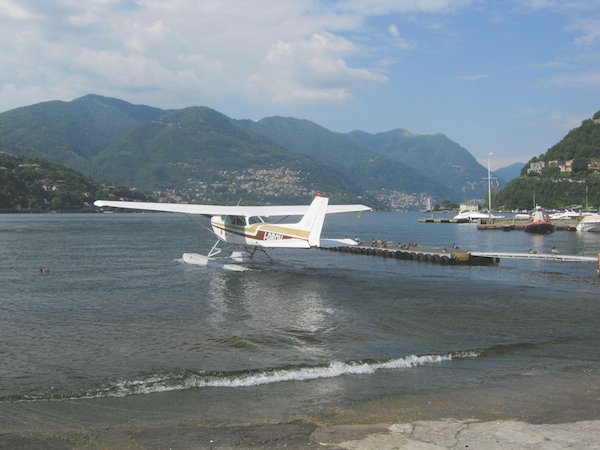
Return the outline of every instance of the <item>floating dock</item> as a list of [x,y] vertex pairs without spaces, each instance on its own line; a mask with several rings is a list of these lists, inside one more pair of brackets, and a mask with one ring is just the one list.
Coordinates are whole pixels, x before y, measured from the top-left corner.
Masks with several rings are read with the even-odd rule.
[[[499,230],[503,231],[524,230],[530,219],[521,219],[500,217],[481,219],[476,225],[479,230]],[[567,219],[549,220],[550,223],[554,225],[556,231],[576,231],[576,227],[580,219],[576,218],[577,219]],[[469,221],[465,219],[441,218],[420,218],[417,220],[421,223],[469,223]]]
[[471,255],[482,257],[491,257],[500,259],[500,258],[540,260],[566,261],[571,262],[599,262],[600,254],[596,256],[565,255],[552,253],[520,253],[498,252],[471,252]]
[[355,246],[347,246],[328,248],[327,250],[357,254],[370,255],[404,260],[419,261],[443,265],[491,265],[499,263],[499,258],[492,256],[483,256],[475,255],[471,252],[462,251],[459,249],[415,245],[397,246],[373,246],[362,243]]
[[[500,230],[504,231],[519,230],[524,230],[529,222],[529,219],[501,218],[489,218],[485,219],[481,219],[480,223],[477,226],[478,230]],[[580,219],[560,219],[554,220],[550,219],[549,222],[554,225],[556,231],[576,231],[576,227]]]
[[470,222],[466,219],[441,218],[421,218],[420,217],[419,222],[424,223],[467,223]]
[[596,256],[565,255],[557,253],[530,253],[496,252],[464,251],[457,249],[448,249],[441,247],[434,247],[415,245],[409,245],[397,247],[391,246],[373,246],[362,243],[355,246],[348,246],[324,248],[326,250],[356,254],[368,255],[405,260],[418,261],[443,265],[459,265],[482,266],[499,264],[501,258],[577,262],[593,262],[598,264],[598,274],[600,277],[600,253]]

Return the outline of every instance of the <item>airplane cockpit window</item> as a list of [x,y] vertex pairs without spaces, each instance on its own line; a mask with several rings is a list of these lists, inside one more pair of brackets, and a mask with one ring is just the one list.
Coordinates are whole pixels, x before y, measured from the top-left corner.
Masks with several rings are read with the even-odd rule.
[[232,222],[232,220],[230,216],[226,215],[222,215],[221,217],[223,221],[224,224],[231,224]]
[[231,216],[231,220],[233,225],[240,226],[245,226],[245,217],[239,216]]

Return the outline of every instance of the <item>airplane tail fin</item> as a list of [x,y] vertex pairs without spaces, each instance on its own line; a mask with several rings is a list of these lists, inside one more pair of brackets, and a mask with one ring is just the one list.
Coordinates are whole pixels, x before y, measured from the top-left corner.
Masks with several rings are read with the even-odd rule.
[[320,237],[326,213],[329,198],[321,196],[318,193],[317,195],[309,207],[309,208],[298,224],[299,229],[309,232],[308,242],[311,247],[319,247],[320,243]]

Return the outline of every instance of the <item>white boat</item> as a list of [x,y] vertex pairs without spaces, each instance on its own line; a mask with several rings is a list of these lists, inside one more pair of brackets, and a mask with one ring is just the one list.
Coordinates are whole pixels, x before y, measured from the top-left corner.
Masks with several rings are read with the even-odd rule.
[[574,210],[572,209],[566,209],[566,210],[554,213],[549,215],[549,219],[551,220],[572,219],[576,219],[582,217],[582,213]]
[[491,217],[496,218],[505,217],[503,216],[497,216],[493,214],[490,217],[490,214],[482,212],[466,209],[461,209],[458,214],[452,218],[458,221],[471,222],[477,222],[482,219],[486,219]]
[[600,214],[592,214],[588,215],[585,215],[580,221],[576,227],[576,230],[581,232],[585,231],[596,232],[600,232]]

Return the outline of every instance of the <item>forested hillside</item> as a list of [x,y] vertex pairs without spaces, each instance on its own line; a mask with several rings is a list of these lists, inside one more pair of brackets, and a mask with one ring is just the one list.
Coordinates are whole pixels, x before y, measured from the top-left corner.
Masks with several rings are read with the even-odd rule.
[[14,146],[0,139],[0,210],[7,211],[21,210],[38,211],[72,211],[81,210],[90,205],[97,199],[107,199],[111,198],[148,201],[150,197],[124,187],[108,186],[63,165],[39,158],[31,158],[23,156],[14,156],[6,152],[17,150]]
[[[559,208],[574,205],[585,205],[587,197],[590,207],[600,207],[600,110],[592,118],[584,121],[581,126],[572,130],[558,143],[551,148],[546,153],[529,161],[522,170],[520,177],[513,180],[501,191],[493,196],[493,205],[498,208],[502,207],[512,209],[530,209],[534,206],[533,201],[534,196],[537,204],[547,208]],[[539,172],[528,169],[544,166]]]

